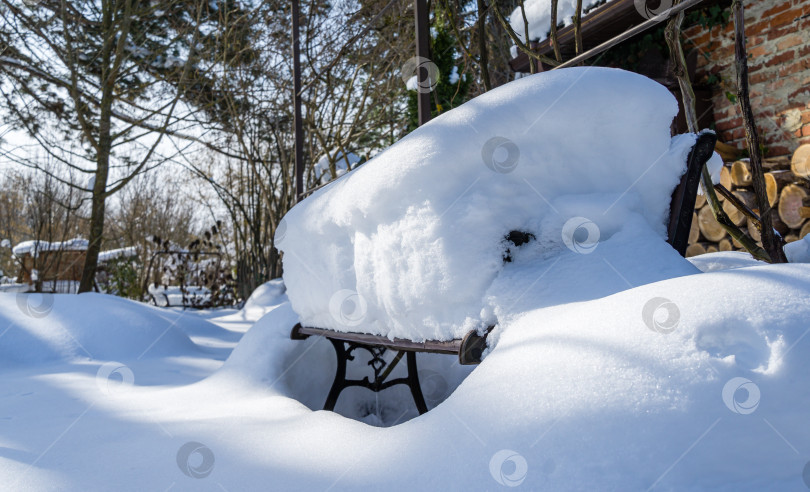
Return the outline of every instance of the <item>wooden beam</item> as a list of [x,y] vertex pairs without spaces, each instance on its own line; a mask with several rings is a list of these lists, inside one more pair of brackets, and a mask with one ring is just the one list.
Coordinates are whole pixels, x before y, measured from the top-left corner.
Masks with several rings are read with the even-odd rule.
[[[416,55],[421,60],[417,65],[416,75],[417,79],[417,87],[421,88],[432,87],[433,81],[427,81],[429,75],[427,67],[423,66],[422,59],[430,59],[430,49],[429,16],[427,0],[414,0]],[[417,92],[418,102],[418,118],[420,126],[428,122],[431,118],[430,91],[421,89]]]
[[303,182],[304,168],[302,110],[300,50],[299,30],[300,14],[299,0],[292,0],[292,41],[293,73],[294,83],[293,87],[294,101],[294,139],[295,149],[294,156],[295,186],[295,202],[300,201],[303,197],[304,187]]

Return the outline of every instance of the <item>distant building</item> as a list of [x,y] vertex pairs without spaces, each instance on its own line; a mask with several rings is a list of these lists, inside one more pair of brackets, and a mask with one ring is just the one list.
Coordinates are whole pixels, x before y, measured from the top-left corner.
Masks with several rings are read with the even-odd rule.
[[[58,292],[76,292],[81,278],[89,242],[82,238],[75,238],[66,241],[52,242],[37,240],[21,242],[11,250],[20,263],[20,269],[17,279],[18,284],[27,284],[32,291],[39,283],[43,291]],[[102,265],[106,262],[118,258],[137,255],[135,247],[130,247],[101,252],[99,256],[99,264]]]

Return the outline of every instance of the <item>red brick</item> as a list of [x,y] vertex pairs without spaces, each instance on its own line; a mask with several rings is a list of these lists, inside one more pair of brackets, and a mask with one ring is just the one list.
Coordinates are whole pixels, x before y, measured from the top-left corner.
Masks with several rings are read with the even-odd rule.
[[751,47],[757,46],[761,44],[765,41],[765,38],[762,36],[753,35],[755,36],[748,36],[747,39],[747,44],[750,48]]
[[791,64],[780,67],[778,72],[781,77],[783,77],[799,72],[810,69],[810,60],[802,60]]
[[794,50],[790,50],[785,52],[780,53],[774,56],[770,60],[765,61],[765,66],[768,67],[781,64],[788,61],[793,60],[795,56]]
[[794,10],[786,11],[774,16],[769,20],[768,24],[771,28],[775,28],[783,26],[789,24],[793,22],[802,15],[798,9]]
[[[788,101],[793,102],[805,101],[810,93],[810,87],[805,86],[799,88],[795,91],[791,93],[787,96]],[[806,106],[810,109],[810,103]]]
[[803,42],[802,36],[798,34],[794,34],[787,37],[782,41],[777,43],[777,50],[780,51],[796,46],[801,45]]
[[765,55],[770,51],[768,47],[764,46],[758,46],[748,50],[748,54],[752,57],[756,58],[761,57]]
[[[749,78],[749,83],[753,85],[754,84],[759,84],[767,81],[771,78],[768,74],[764,73],[760,72],[762,73],[755,73],[750,75]],[[750,68],[749,71],[750,73]]]
[[[745,27],[745,31],[747,36],[752,36],[762,34],[767,32],[769,25],[767,20],[763,20],[752,24],[747,24]],[[726,29],[729,33],[733,28],[733,22],[730,21],[726,27]]]
[[805,136],[804,137],[810,136],[810,125],[804,125],[801,130],[801,136]]
[[768,17],[790,9],[791,5],[791,2],[787,1],[773,7],[761,13],[759,17],[762,18]]
[[766,89],[769,91],[774,91],[779,89],[784,86],[786,81],[783,77],[769,84],[767,84]]
[[716,124],[716,128],[722,131],[730,130],[739,127],[743,124],[742,118],[737,117],[732,119],[718,122]]
[[767,34],[767,40],[772,41],[778,40],[798,31],[797,26],[791,23],[779,28],[771,28]]
[[734,130],[733,131],[733,138],[738,139],[744,138],[745,136],[745,132],[744,128],[738,128]]
[[801,118],[801,122],[804,123],[810,123],[810,111],[806,111],[802,113]]

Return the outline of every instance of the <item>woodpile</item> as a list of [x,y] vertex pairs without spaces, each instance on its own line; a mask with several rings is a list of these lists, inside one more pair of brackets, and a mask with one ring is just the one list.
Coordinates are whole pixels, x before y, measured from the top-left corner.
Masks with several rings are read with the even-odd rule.
[[[768,201],[771,208],[770,213],[776,230],[789,242],[802,238],[810,232],[810,167],[810,144],[805,144],[798,147],[792,156],[786,156],[764,159],[763,164]],[[719,251],[731,251],[742,250],[741,245],[730,237],[715,219],[704,197],[698,196],[686,255],[690,256]],[[733,193],[735,197],[759,215],[753,188],[750,164],[747,159],[739,159],[732,162],[727,162],[721,171],[720,183]],[[755,224],[732,204],[730,199],[726,200],[718,194],[724,210],[735,224],[761,245],[760,233]]]

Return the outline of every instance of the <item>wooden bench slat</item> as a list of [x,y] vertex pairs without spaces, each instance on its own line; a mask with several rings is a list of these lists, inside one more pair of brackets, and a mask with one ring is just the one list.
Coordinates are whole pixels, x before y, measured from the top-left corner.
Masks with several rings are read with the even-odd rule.
[[[293,332],[292,338],[297,339],[301,338],[300,335],[312,336],[321,336],[344,341],[376,346],[381,346],[398,350],[447,354],[458,354],[462,345],[462,340],[458,339],[447,341],[427,340],[423,342],[414,342],[409,340],[397,338],[392,340],[385,337],[361,333],[351,332],[341,332],[325,329],[296,325]],[[297,338],[295,333],[300,334]]]

